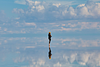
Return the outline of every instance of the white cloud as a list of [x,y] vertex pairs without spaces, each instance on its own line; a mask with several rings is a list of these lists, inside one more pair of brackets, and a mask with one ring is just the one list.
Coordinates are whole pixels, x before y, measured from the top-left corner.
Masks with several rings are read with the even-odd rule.
[[[53,50],[52,51],[53,52],[53,56],[51,60],[48,59],[47,53],[49,49],[47,50],[47,45],[45,45],[46,44],[48,43],[48,41],[46,41],[48,39],[44,37],[37,37],[35,38],[35,37],[32,38],[32,37],[15,37],[15,38],[14,37],[8,38],[8,37],[6,38],[6,37],[3,37],[0,39],[0,43],[2,43],[3,45],[0,45],[0,46],[5,46],[5,48],[4,49],[6,48],[8,52],[9,50],[13,51],[13,52],[18,53],[18,57],[15,58],[13,58],[13,60],[15,63],[19,63],[20,62],[21,63],[21,62],[28,62],[29,63],[29,66],[27,65],[27,67],[31,67],[32,66],[33,67],[39,66],[39,67],[46,67],[46,66],[49,66],[49,67],[65,67],[67,65],[68,66],[76,67],[80,65],[80,67],[81,67],[81,64],[82,66],[87,66],[87,67],[97,67],[97,66],[100,66],[100,53],[98,49],[95,50],[94,49],[93,50],[92,49],[91,50],[89,49],[89,51],[86,50],[85,48],[81,50],[80,48],[79,49],[75,49],[75,47],[72,44],[69,44],[70,42],[76,42],[77,44],[76,45],[88,45],[88,44],[91,44],[89,45],[91,47],[91,45],[94,45],[95,47],[96,43],[100,45],[100,40],[99,39],[94,39],[94,40],[91,39],[91,40],[88,40],[86,36],[86,40],[82,39],[79,38],[79,39],[76,39],[76,38],[66,38],[66,39],[64,39],[63,38],[59,40],[58,38],[55,39],[53,38],[53,41],[51,47],[52,48],[52,46],[55,46],[55,44],[53,42],[56,42],[59,43],[60,45],[57,45],[56,47],[53,47],[53,48],[58,48],[57,50],[55,50],[55,52],[53,52]],[[42,48],[37,50],[37,49],[30,49],[30,48],[35,48],[39,46],[39,47],[44,44],[44,46],[42,46],[43,47],[45,46],[46,47],[46,49],[45,49],[44,48],[42,49]],[[5,46],[5,44],[3,44],[3,42],[6,40],[7,41],[7,44],[6,45],[8,45],[9,42],[9,46],[11,46],[11,48],[10,49],[7,49],[7,47]],[[64,47],[63,47],[64,48],[64,47],[68,47],[68,50],[66,49],[63,50],[61,46],[64,46],[60,42],[65,43]],[[70,48],[69,48],[69,45],[70,45],[70,47],[74,47],[74,49],[73,50],[69,50]],[[39,45],[33,44],[35,42]],[[22,41],[25,41],[25,43],[22,42]],[[68,43],[67,46],[66,46],[66,43]],[[59,50],[59,48],[58,47],[60,47],[61,49]],[[25,47],[27,50],[24,50]],[[80,42],[82,42],[81,44]],[[12,50],[11,48],[13,48]],[[54,23],[51,23],[54,24]],[[56,60],[56,61],[53,61]],[[34,41],[32,42],[32,41]],[[15,43],[15,42],[17,42]],[[94,43],[92,44],[92,43]],[[22,45],[20,46],[20,45]],[[16,48],[14,49],[14,48]],[[4,52],[4,50],[3,51]],[[33,52],[33,51],[35,51]],[[60,51],[58,52],[58,51]],[[13,42],[14,42],[14,43]],[[28,48],[28,49],[27,48]],[[29,50],[28,49],[29,49]],[[62,49],[62,50],[61,49]],[[75,50],[74,49],[75,49]],[[6,54],[5,54],[6,55]],[[77,64],[76,64],[77,63]]]
[[34,1],[30,0],[24,0],[26,1],[26,5],[27,3],[30,7],[31,6],[34,4]]
[[60,21],[54,22],[50,23],[52,22],[46,23],[48,22],[41,23],[33,22],[29,21],[31,22],[22,21],[21,22],[19,18],[18,20],[14,21],[11,22],[11,24],[5,23],[1,24],[1,26],[0,31],[1,29],[0,33],[2,34],[7,33],[5,34],[10,33],[46,33],[50,31],[53,32],[73,32],[80,31],[81,32],[85,30],[88,30],[91,31],[86,33],[93,33],[94,30],[99,31],[100,27],[100,23],[98,22],[81,22],[73,20],[71,21]]
[[15,59],[14,60],[15,63],[22,62],[26,59],[24,57],[22,58],[19,57]]
[[24,11],[25,10],[21,9],[14,8],[12,12],[19,14],[24,13]]
[[[54,39],[54,41],[58,43],[59,42],[59,44],[58,45],[63,48],[79,49],[78,48],[81,48],[84,47],[85,48],[85,47],[100,47],[100,40],[97,39],[97,40],[84,40],[84,39],[75,39],[74,37],[73,39],[67,38],[66,39],[62,39],[62,38],[61,39]],[[55,45],[55,43],[53,43]],[[63,47],[62,45],[64,45]],[[66,47],[65,47],[66,46]]]
[[65,24],[62,24],[62,26],[65,26]]
[[58,7],[62,4],[58,3],[60,4],[52,4],[57,7]]
[[72,54],[69,59],[70,63],[72,63],[76,60],[77,52],[76,54]]
[[69,28],[65,28],[61,27],[60,31],[64,31],[63,30],[65,31],[69,31],[73,29]]
[[21,17],[18,17],[14,19],[18,20],[21,19],[19,18]]
[[[84,8],[83,6],[80,10],[80,15],[87,17],[89,15],[88,8],[84,6]],[[83,10],[84,10],[84,11],[83,12]]]
[[100,7],[100,3],[95,3],[99,6],[97,7]]
[[89,55],[86,51],[86,53],[80,54],[80,55],[76,57],[76,61],[80,64],[82,65],[86,65],[87,61],[88,62],[90,54]]
[[[86,31],[86,29],[90,30],[91,29],[92,30],[93,29],[97,30],[100,29],[100,23],[98,22],[78,22],[74,21],[68,22],[70,21],[62,22],[64,21],[60,22],[62,23],[58,22],[52,25],[52,31],[74,31],[78,30],[81,31],[85,29]],[[52,24],[47,23],[46,26],[48,27],[45,27],[49,29],[49,26]]]
[[[73,54],[73,53],[70,55],[63,55],[63,58],[67,60],[66,61],[71,62],[69,61],[68,60],[68,59],[71,60],[71,59],[74,60],[70,63],[77,62],[81,65],[87,66],[90,67],[95,67],[100,66],[99,62],[100,60],[99,56],[100,54],[98,53],[91,52],[93,53],[86,52],[80,53],[82,52],[78,53]],[[73,59],[70,57],[74,56]],[[66,59],[66,57],[67,57],[67,58]]]
[[4,31],[7,31],[7,28],[5,28]]
[[40,58],[37,62],[37,64],[42,65],[46,64],[45,63],[45,61],[41,59]]
[[35,1],[35,5],[37,5],[41,3],[40,1]]
[[7,43],[7,40],[4,40],[4,43]]
[[30,26],[36,26],[36,24],[34,23],[25,23],[25,25]]
[[45,9],[43,5],[42,6],[40,5],[38,6],[36,6],[36,8],[38,11],[39,12],[44,9]]
[[52,65],[55,67],[62,67],[60,63],[58,62],[59,63]]
[[20,4],[26,5],[24,4],[26,4],[25,0],[15,0],[15,3]]
[[[66,6],[67,5],[62,5],[58,3],[59,4],[53,4],[47,3],[36,1],[30,0],[26,0],[26,2],[29,7],[26,9],[25,10],[23,9],[14,8],[12,12],[13,12],[19,15],[19,17],[14,21],[15,20],[11,21],[8,21],[12,23],[10,24],[4,23],[4,25],[0,26],[2,30],[1,29],[0,33],[38,33],[42,32],[43,33],[42,31],[44,31],[44,33],[50,31],[55,32],[68,31],[66,32],[70,31],[69,32],[77,31],[90,30],[99,30],[100,28],[100,22],[83,22],[77,21],[81,19],[98,19],[100,16],[100,3],[94,3],[90,2],[90,1],[85,4],[82,4],[75,8]],[[71,21],[62,21],[64,20],[68,20],[66,19],[70,19],[74,20],[70,22]],[[56,24],[49,24],[51,22],[54,21],[56,22],[52,22]],[[61,21],[56,21],[54,20],[63,20]],[[1,13],[4,14],[3,10]],[[24,23],[23,22],[23,21],[28,21]],[[43,22],[45,21],[50,21],[48,22]],[[75,20],[75,19],[79,19],[76,21]],[[43,24],[40,23],[39,22],[42,22]],[[31,26],[35,26],[35,28],[33,27]],[[46,24],[43,23],[48,23]],[[6,27],[7,29],[4,28]],[[36,21],[40,21],[38,22]],[[17,24],[14,24],[15,23]],[[14,28],[11,28],[12,27]],[[14,30],[15,29],[17,30]],[[4,32],[5,31],[7,32]]]
[[4,10],[0,10],[0,22],[4,22],[4,23],[8,21],[8,18],[7,18],[5,13]]
[[[67,50],[69,51],[62,50],[58,52],[59,51],[54,51],[57,53],[53,54],[52,60],[51,58],[51,61],[47,59],[48,58],[43,55],[46,53],[42,53],[46,50],[42,49],[43,50],[36,50],[36,53],[34,54],[30,53],[33,52],[33,51],[28,50],[31,52],[29,53],[27,53],[27,49],[23,54],[23,51],[19,53],[19,57],[17,57],[14,59],[12,60],[16,63],[21,62],[25,62],[26,61],[30,64],[26,66],[29,67],[37,67],[35,66],[42,67],[47,67],[45,66],[54,67],[67,67],[65,66],[72,67],[79,67],[77,66],[82,67],[82,66],[91,67],[96,67],[100,66],[100,54],[99,50],[94,50],[90,51],[84,50],[75,50],[71,51],[73,50]],[[54,61],[55,60],[57,61]]]
[[36,48],[33,46],[26,46],[25,49],[28,48]]
[[[41,2],[38,1],[26,0],[27,5],[29,5],[29,8],[27,10],[17,9],[18,8],[13,9],[14,14],[15,13],[18,13],[20,18],[21,15],[21,17],[21,18],[26,19],[25,17],[29,18],[29,19],[33,17],[33,18],[37,18],[32,20],[35,21],[43,21],[52,20],[50,19],[55,20],[60,20],[64,19],[62,20],[67,19],[89,19],[87,18],[94,19],[99,19],[100,15],[100,4],[98,3],[96,3],[89,1],[85,4],[78,5],[76,8],[66,6],[66,5],[57,4],[53,4]],[[23,15],[22,17],[21,14]]]
[[85,4],[81,4],[76,7],[81,7],[85,6]]

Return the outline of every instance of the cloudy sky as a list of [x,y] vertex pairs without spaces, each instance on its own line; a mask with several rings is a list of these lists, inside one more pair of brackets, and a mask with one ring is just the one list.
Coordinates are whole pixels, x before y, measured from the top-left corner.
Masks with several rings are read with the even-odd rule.
[[[100,65],[100,54],[99,50],[100,46],[100,0],[0,0],[0,54],[3,54],[1,55],[0,56],[0,66],[5,67],[15,67],[13,66],[20,67],[67,67],[65,66],[72,67],[99,67]],[[53,55],[51,61],[49,60],[47,56],[48,50],[48,40],[47,38],[48,32],[51,32],[52,36],[51,47]]]
[[[0,22],[1,22],[0,26],[0,30],[1,34],[8,34],[15,33],[13,34],[24,33],[44,33],[42,34],[49,32],[47,31],[51,31],[53,33],[78,33],[76,32],[83,33],[100,33],[99,28],[100,30],[99,16],[100,18],[100,5],[99,0],[88,0],[90,1],[84,0],[67,0],[69,1],[63,0],[55,0],[51,1],[45,0],[40,1],[26,0],[13,0],[9,1],[7,0],[3,0],[1,1],[0,2]],[[87,32],[88,31],[90,32]]]

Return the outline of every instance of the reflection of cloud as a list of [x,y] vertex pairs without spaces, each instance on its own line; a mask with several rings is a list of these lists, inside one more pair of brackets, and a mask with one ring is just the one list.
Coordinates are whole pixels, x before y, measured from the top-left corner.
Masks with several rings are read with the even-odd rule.
[[[19,63],[19,62],[23,62],[27,61],[29,63],[28,67],[37,67],[35,66],[44,67],[48,67],[46,66],[53,67],[66,67],[66,65],[70,67],[71,65],[71,67],[75,67],[79,66],[80,67],[84,66],[89,67],[96,67],[100,66],[100,62],[99,64],[100,58],[100,54],[98,50],[95,51],[95,50],[90,51],[86,50],[88,51],[84,50],[79,51],[81,50],[73,50],[75,51],[70,50],[66,51],[68,50],[64,51],[66,50],[57,49],[57,51],[55,51],[55,55],[53,52],[53,56],[51,60],[48,60],[47,57],[43,56],[46,54],[42,52],[45,52],[45,49],[40,50],[36,49],[35,49],[32,51],[28,50],[25,50],[21,51],[19,57],[16,57],[14,60],[13,58],[14,62]],[[37,51],[35,52],[37,53],[33,52],[34,51]],[[27,52],[30,51],[30,53]],[[22,52],[24,51],[25,53]]]
[[59,63],[52,65],[55,67],[62,67],[60,63],[58,62]]
[[[69,63],[73,63],[75,61],[77,54],[74,54],[70,55],[69,61],[71,62]],[[64,57],[64,56],[63,55],[63,57]]]
[[45,61],[41,59],[37,59],[37,62],[36,60],[35,62],[36,59],[33,59],[31,64],[28,66],[33,67],[37,67],[44,66],[45,62]]
[[29,65],[30,64],[28,67],[37,67],[44,66],[45,65],[45,61],[41,59],[36,59],[32,57],[19,57],[15,59],[13,59],[15,63],[27,61],[30,61]]
[[[92,42],[96,42],[100,43],[100,40],[99,39],[95,40],[91,40],[75,39],[76,38],[68,39],[70,38],[63,39],[63,38],[59,40],[60,39],[56,40],[54,39],[52,43],[51,43],[52,45],[51,44],[52,49],[53,53],[52,59],[50,61],[48,58],[47,51],[48,53],[47,48],[45,49],[47,42],[44,42],[47,40],[42,40],[45,38],[32,38],[34,39],[25,37],[21,38],[1,38],[0,41],[3,45],[0,45],[0,47],[4,47],[2,49],[0,48],[1,49],[0,53],[6,55],[5,53],[14,52],[17,54],[18,54],[16,58],[13,58],[13,61],[16,63],[21,63],[26,62],[30,64],[26,66],[29,67],[37,67],[35,66],[42,67],[48,67],[46,66],[53,67],[64,67],[68,66],[75,67],[79,66],[80,67],[84,66],[89,67],[95,67],[100,66],[100,54],[99,50],[95,50],[91,49],[88,51],[89,50],[85,50],[85,48],[81,50],[80,47],[76,49],[75,50],[75,44],[77,48],[77,46],[82,44],[83,46],[85,42],[86,46],[87,45],[90,43],[89,47],[91,47]],[[53,42],[57,41],[58,45],[53,44]],[[3,43],[5,39],[6,41],[7,39],[7,43]],[[65,45],[58,44],[61,42],[63,44],[65,43]],[[68,44],[69,43],[71,43],[66,46],[66,40]],[[63,49],[63,48],[67,47],[68,47],[68,51],[67,49]],[[35,42],[39,45],[32,44]],[[25,43],[24,43],[20,41],[25,41]],[[7,47],[8,43],[10,47]],[[31,41],[35,41],[34,42],[31,43]],[[73,49],[69,49],[72,47],[73,47]],[[60,47],[60,49],[56,48],[59,47]],[[12,43],[10,42],[14,42],[14,44]],[[16,41],[17,45],[15,43]],[[92,44],[95,45],[95,43]],[[7,59],[3,60],[6,61],[6,60]],[[56,47],[52,47],[53,46],[54,46]],[[0,57],[2,56],[1,54]],[[73,43],[74,45],[72,45]]]
[[25,58],[21,58],[19,57],[15,59],[14,60],[15,63],[20,62],[26,61],[25,60]]
[[[84,53],[80,53],[78,54],[77,52],[77,56],[75,53],[74,58],[72,63],[77,62],[81,65],[85,65],[89,67],[95,67],[100,66],[100,62],[99,64],[100,58],[99,59],[100,53],[93,53],[95,52],[91,53],[85,52],[86,53],[82,52]],[[72,58],[70,57],[74,54],[69,55],[71,56],[66,56],[64,54],[63,58],[65,58],[68,62],[68,59],[71,60]],[[69,57],[67,58],[65,57]],[[69,62],[70,62],[71,61],[69,61]]]

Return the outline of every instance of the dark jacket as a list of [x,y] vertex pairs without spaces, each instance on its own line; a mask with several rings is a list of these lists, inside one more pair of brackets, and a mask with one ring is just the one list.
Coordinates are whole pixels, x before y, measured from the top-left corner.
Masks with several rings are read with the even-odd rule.
[[48,39],[52,39],[50,38],[52,37],[50,33],[48,35]]

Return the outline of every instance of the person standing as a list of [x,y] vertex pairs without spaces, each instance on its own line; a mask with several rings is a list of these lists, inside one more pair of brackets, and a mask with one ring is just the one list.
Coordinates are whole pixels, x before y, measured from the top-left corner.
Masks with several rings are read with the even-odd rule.
[[51,33],[50,31],[48,35],[49,43],[49,58],[50,60],[52,55],[51,52],[50,45],[51,39],[52,35],[51,37]]
[[52,35],[51,37],[51,32],[49,32],[48,37],[49,41],[49,45],[50,45],[51,39]]

